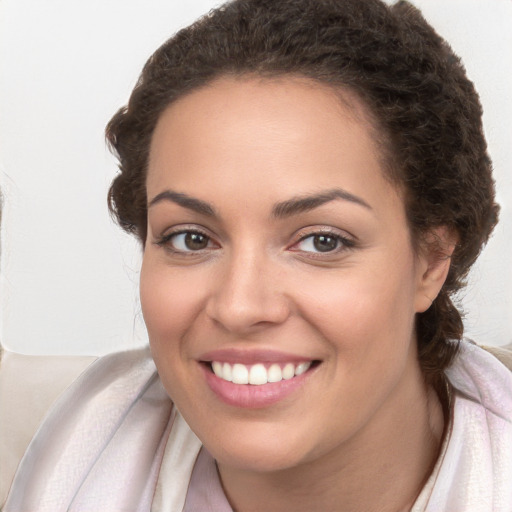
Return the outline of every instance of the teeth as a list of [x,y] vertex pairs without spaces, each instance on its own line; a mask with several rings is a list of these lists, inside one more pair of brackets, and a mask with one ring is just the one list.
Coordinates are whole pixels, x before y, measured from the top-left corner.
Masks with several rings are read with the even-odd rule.
[[310,367],[311,363],[302,363],[298,365],[297,366],[295,369],[295,374],[296,376],[300,375],[306,371]]
[[294,377],[295,373],[295,366],[291,363],[287,363],[289,364],[286,364],[282,371],[282,375],[284,380],[288,380]]
[[212,363],[212,367],[213,371],[217,377],[223,378],[223,364],[219,362],[215,361],[213,362]]
[[281,367],[277,364],[272,364],[269,368],[267,374],[267,382],[278,382],[282,380],[282,372]]
[[255,385],[260,385],[268,383],[267,372],[263,364],[257,364],[250,367],[249,373],[249,383]]
[[[232,368],[232,382],[236,384],[249,384],[249,372],[246,366],[242,364],[234,364]],[[227,365],[227,363],[224,363],[223,367]]]
[[220,375],[222,379],[229,381],[233,381],[233,377],[231,365],[225,362],[222,366],[222,375]]
[[311,361],[298,364],[288,363],[282,367],[276,363],[273,364],[267,369],[264,364],[259,363],[251,366],[237,363],[232,365],[230,363],[214,361],[211,363],[212,369],[216,376],[224,380],[238,384],[243,384],[260,385],[288,380],[304,373],[308,370],[311,365]]

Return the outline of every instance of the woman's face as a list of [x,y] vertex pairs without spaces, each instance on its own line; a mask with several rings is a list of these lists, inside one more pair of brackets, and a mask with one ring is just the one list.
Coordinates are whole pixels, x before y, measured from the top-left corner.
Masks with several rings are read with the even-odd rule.
[[149,208],[148,233],[141,274],[141,300],[153,355],[164,386],[183,416],[220,464],[261,471],[290,468],[344,451],[396,424],[421,379],[413,327],[415,314],[431,305],[423,286],[427,263],[413,252],[401,194],[384,176],[373,129],[360,102],[346,91],[343,102],[329,87],[303,79],[224,79],[191,93],[170,106],[160,118],[152,140],[147,181]]

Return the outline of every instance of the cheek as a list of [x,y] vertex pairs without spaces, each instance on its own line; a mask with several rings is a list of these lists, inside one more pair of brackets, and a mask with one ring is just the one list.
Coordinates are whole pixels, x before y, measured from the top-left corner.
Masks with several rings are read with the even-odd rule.
[[149,336],[152,351],[165,343],[167,350],[174,352],[180,348],[180,342],[190,325],[201,309],[202,302],[201,291],[203,289],[190,273],[185,272],[181,269],[175,270],[157,261],[150,255],[145,255],[143,261],[140,280],[140,294],[142,310]]
[[182,269],[175,270],[154,258],[145,255],[141,269],[140,286],[140,294],[142,310],[149,338],[151,352],[163,384],[174,403],[190,403],[190,394],[194,388],[195,363],[190,356],[192,333],[196,320],[202,309],[202,301],[200,281],[195,279]]
[[321,332],[338,350],[363,353],[370,351],[380,351],[385,345],[402,349],[410,343],[414,325],[414,269],[410,262],[397,259],[396,267],[383,270],[380,266],[364,265],[344,270],[331,275],[318,275],[313,279],[302,279],[302,293],[298,300],[302,315]]

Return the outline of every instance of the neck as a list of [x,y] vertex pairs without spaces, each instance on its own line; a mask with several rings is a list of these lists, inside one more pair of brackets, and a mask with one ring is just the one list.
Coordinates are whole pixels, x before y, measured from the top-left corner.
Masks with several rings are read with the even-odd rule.
[[372,420],[352,438],[322,457],[295,467],[267,473],[249,471],[219,465],[221,480],[228,499],[236,512],[250,512],[264,508],[268,512],[326,510],[358,512],[402,512],[409,511],[433,468],[438,457],[444,429],[444,417],[440,401],[433,388],[426,385],[418,368],[418,372],[411,387],[409,375],[408,385],[400,387]]

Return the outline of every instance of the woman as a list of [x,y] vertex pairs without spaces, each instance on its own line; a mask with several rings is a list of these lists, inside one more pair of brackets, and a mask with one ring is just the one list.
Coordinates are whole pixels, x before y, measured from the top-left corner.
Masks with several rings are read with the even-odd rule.
[[493,179],[482,130],[479,100],[457,57],[406,1],[389,7],[376,0],[236,0],[216,10],[164,44],[147,63],[127,105],[111,119],[106,136],[120,160],[121,171],[110,189],[110,204],[122,227],[140,238],[144,251],[141,279],[141,302],[150,340],[151,356],[145,351],[107,356],[91,367],[58,404],[26,453],[4,510],[270,510],[509,511],[512,507],[512,375],[494,356],[462,340],[462,318],[451,301],[497,221]]

